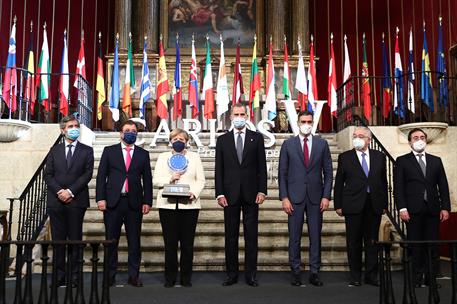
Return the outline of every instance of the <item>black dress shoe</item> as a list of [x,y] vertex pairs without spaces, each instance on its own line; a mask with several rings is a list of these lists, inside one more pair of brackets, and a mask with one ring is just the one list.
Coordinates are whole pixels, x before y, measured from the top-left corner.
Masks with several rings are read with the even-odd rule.
[[116,282],[115,277],[112,277],[108,279],[108,286],[111,287],[115,286],[116,284]]
[[235,277],[228,277],[223,281],[222,286],[230,286],[236,284],[238,281],[239,280]]
[[379,281],[371,279],[365,279],[364,282],[365,284],[377,287],[379,287],[380,283],[379,285]]
[[361,282],[359,281],[350,281],[348,285],[348,287],[357,287],[361,286]]
[[127,283],[132,286],[135,287],[143,287],[143,284],[140,278],[138,277],[129,277]]
[[292,274],[292,278],[291,285],[296,286],[300,286],[302,285],[301,278],[300,274]]
[[171,282],[167,281],[164,283],[164,287],[167,288],[169,288],[174,287],[175,283],[176,282]]
[[180,284],[181,286],[186,287],[192,287],[192,283],[190,281],[184,280],[186,281],[181,281]]
[[259,285],[257,280],[255,278],[251,278],[246,280],[247,285],[251,286],[252,287],[258,287],[258,285]]
[[310,275],[309,279],[309,283],[315,286],[319,287],[323,286],[323,282],[320,279],[317,273],[314,273]]

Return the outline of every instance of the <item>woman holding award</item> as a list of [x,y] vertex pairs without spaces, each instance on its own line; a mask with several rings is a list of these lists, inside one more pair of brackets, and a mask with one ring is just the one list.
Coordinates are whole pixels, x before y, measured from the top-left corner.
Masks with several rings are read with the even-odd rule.
[[175,286],[178,270],[177,248],[179,243],[181,249],[180,262],[180,284],[185,287],[192,287],[191,281],[193,257],[193,247],[196,227],[199,211],[201,207],[199,196],[204,187],[205,179],[202,163],[198,153],[192,152],[186,149],[189,137],[187,132],[181,129],[174,129],[170,135],[170,141],[172,145],[171,151],[161,153],[158,157],[155,167],[153,181],[159,189],[157,197],[157,206],[163,233],[165,249],[165,287],[169,288]]

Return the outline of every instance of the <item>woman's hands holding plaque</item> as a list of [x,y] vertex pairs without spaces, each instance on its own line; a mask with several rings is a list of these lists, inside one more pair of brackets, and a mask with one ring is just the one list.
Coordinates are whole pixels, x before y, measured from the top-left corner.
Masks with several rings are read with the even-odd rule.
[[171,179],[171,183],[172,183],[180,179],[181,175],[181,173],[175,172],[173,172]]

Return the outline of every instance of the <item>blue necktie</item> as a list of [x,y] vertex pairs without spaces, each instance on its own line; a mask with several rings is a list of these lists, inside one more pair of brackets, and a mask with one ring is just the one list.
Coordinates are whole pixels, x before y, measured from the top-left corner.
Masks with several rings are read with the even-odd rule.
[[[362,153],[362,168],[367,178],[369,174],[369,172],[368,165],[366,161],[366,157],[365,159],[366,154],[364,153]],[[367,192],[370,192],[370,189],[368,185],[367,190]]]

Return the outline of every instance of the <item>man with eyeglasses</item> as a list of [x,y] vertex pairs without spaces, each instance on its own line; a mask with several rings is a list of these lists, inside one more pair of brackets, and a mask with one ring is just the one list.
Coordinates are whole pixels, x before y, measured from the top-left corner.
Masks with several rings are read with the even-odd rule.
[[[439,225],[448,219],[451,208],[450,201],[449,189],[445,171],[441,158],[425,152],[427,141],[427,134],[421,129],[417,128],[411,130],[408,135],[408,141],[412,151],[397,158],[394,170],[394,188],[395,202],[401,218],[406,224],[408,240],[439,240]],[[426,258],[426,247],[421,245],[412,246],[412,257],[414,280],[415,287],[422,287],[429,284],[431,280],[436,280],[435,274],[424,273],[429,262]],[[437,262],[438,256],[438,246],[432,246],[432,259]],[[431,269],[436,272],[436,262]]]
[[138,146],[134,145],[137,137],[137,127],[133,121],[127,120],[120,127],[120,144],[105,147],[100,160],[96,183],[96,199],[99,210],[103,212],[104,217],[106,240],[116,240],[117,242],[108,248],[109,285],[114,286],[118,259],[118,242],[120,237],[122,224],[125,225],[128,247],[128,284],[138,288],[144,286],[139,277],[139,271],[141,259],[141,227],[143,215],[148,214],[152,204],[152,176],[149,152]]
[[388,204],[386,169],[386,156],[381,152],[369,148],[372,135],[370,130],[365,127],[356,127],[353,133],[353,149],[340,154],[338,158],[338,164],[334,188],[334,207],[337,214],[345,217],[347,252],[350,274],[349,287],[361,286],[362,270],[362,253],[365,248],[365,267],[364,282],[369,285],[378,286],[378,250],[375,243],[378,239],[381,217]]

